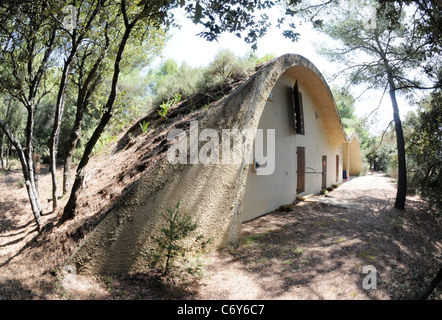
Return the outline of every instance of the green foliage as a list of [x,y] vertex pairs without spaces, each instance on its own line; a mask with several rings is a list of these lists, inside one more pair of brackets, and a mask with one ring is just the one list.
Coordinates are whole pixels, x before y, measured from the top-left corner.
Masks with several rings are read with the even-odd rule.
[[332,89],[333,96],[335,100],[338,111],[342,121],[342,119],[352,119],[356,118],[355,111],[354,102],[355,104],[355,100],[354,98],[347,89],[334,86]]
[[355,99],[347,89],[334,86],[332,88],[332,92],[341,120],[342,125],[345,131],[348,136],[353,132],[357,133],[360,146],[362,152],[367,148],[368,142],[370,138],[369,130],[366,119],[360,118],[355,114]]
[[213,61],[205,68],[193,68],[185,63],[179,65],[174,61],[170,59],[165,60],[155,69],[149,70],[147,77],[150,83],[149,87],[152,97],[152,101],[153,105],[160,105],[164,112],[161,109],[161,115],[167,114],[166,111],[170,105],[170,101],[177,93],[181,95],[182,100],[186,99],[195,94],[199,93],[208,92],[213,88],[217,86],[245,79],[254,71],[255,67],[272,59],[274,56],[269,54],[259,57],[253,53],[249,54],[244,57],[235,56],[235,54],[228,50],[221,50],[215,57]]
[[[397,158],[396,143],[396,139],[393,126],[390,126],[386,132],[382,135],[375,137],[371,138],[369,142],[367,147],[366,158],[369,163],[374,163],[374,167],[376,171],[381,171],[386,172],[393,173],[394,166],[393,162]],[[396,171],[397,173],[397,166]]]
[[164,276],[168,276],[173,282],[178,277],[182,280],[182,277],[192,277],[198,274],[201,266],[189,264],[189,252],[199,252],[205,249],[210,240],[203,240],[203,236],[197,233],[198,223],[194,221],[192,217],[188,212],[180,209],[179,201],[174,208],[167,208],[166,213],[161,214],[163,224],[160,235],[155,238],[155,242],[157,245],[157,249],[150,256],[152,266],[160,266]]
[[428,199],[430,206],[436,208],[442,214],[442,125],[442,91],[435,92],[427,99],[423,100],[420,104],[420,110],[417,117],[407,117],[408,124],[413,127],[413,133],[410,137],[407,146],[407,151],[409,162],[411,166],[410,184],[425,198]]
[[[199,1],[185,1],[184,10],[190,14],[190,18],[197,24],[201,24],[206,28],[198,35],[210,41],[218,40],[219,36],[224,32],[230,32],[240,38],[244,38],[245,42],[250,44],[252,49],[256,50],[258,39],[266,35],[269,28],[273,22],[280,29],[287,17],[278,18],[277,21],[273,21],[265,12],[278,4],[284,6],[287,10],[295,8],[301,1],[297,0],[286,1],[284,0],[271,1],[265,0],[226,0],[221,2],[208,0],[201,0]],[[293,32],[294,24],[290,23],[287,29],[282,32],[284,36],[294,41],[298,40],[299,33]]]
[[169,110],[173,105],[181,101],[181,96],[178,92],[177,94],[175,94],[174,98],[162,103],[159,107],[159,108],[158,112],[162,119],[166,118]]
[[152,102],[153,105],[158,105],[174,96],[177,93],[181,94],[183,100],[185,99],[198,91],[198,85],[202,79],[202,68],[193,68],[184,63],[179,67],[176,62],[170,59],[169,59],[162,62],[158,68],[149,70],[148,76],[147,77],[149,81],[149,89],[153,97]]
[[[370,136],[369,129],[366,119],[356,116],[355,111],[355,99],[347,89],[334,86],[332,88],[332,92],[341,120],[342,125],[347,136],[350,136],[354,131],[357,134],[360,146],[362,162],[362,168],[368,168],[367,157],[368,148],[370,140]],[[364,173],[364,169],[361,172],[362,176]]]
[[209,64],[204,73],[204,80],[203,87],[211,87],[220,83],[227,82],[231,82],[243,80],[249,76],[249,75],[254,69],[256,61],[253,57],[241,58],[237,57],[234,53],[229,50],[221,50],[215,57],[213,61]]
[[[440,82],[441,77],[440,72],[440,55],[442,52],[442,21],[441,17],[442,3],[438,0],[419,1],[411,0],[397,0],[393,1],[389,0],[377,0],[380,4],[381,9],[385,7],[391,7],[393,3],[397,3],[399,8],[407,7],[413,14],[413,21],[415,28],[414,30],[420,41],[423,44],[421,49],[425,50],[425,61],[421,63],[422,68],[429,79],[435,82]],[[390,15],[393,21],[397,15],[400,14],[400,10],[390,10]]]
[[151,123],[149,122],[146,123],[144,120],[142,124],[140,122],[139,124],[141,128],[143,133],[146,133],[149,125]]
[[269,53],[264,54],[262,57],[257,56],[255,53],[251,53],[251,55],[250,59],[252,59],[255,66],[259,66],[267,63],[274,59],[276,57],[275,54]]
[[98,154],[103,150],[107,150],[110,146],[113,143],[117,141],[117,136],[105,131],[100,137],[97,143],[96,143],[92,152],[93,155],[97,155]]
[[163,102],[160,106],[158,112],[162,119],[167,117],[167,114],[171,106],[174,106],[168,100],[167,102]]

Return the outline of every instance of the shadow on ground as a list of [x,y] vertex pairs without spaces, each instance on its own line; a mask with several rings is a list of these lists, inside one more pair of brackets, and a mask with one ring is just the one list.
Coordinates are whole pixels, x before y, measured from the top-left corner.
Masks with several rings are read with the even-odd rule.
[[[374,190],[367,190],[361,195],[357,196],[356,192],[346,191],[346,197],[364,208],[363,210],[346,208],[329,204],[299,202],[291,212],[273,212],[265,216],[244,224],[241,245],[224,250],[221,269],[227,270],[235,265],[250,276],[263,292],[255,298],[270,299],[288,298],[299,299],[415,299],[431,281],[438,269],[438,265],[442,260],[442,225],[440,219],[430,212],[423,201],[408,199],[406,212],[393,208],[394,198],[391,193]],[[368,274],[363,273],[363,266],[373,265],[377,272],[376,290],[367,290],[362,287],[363,280]],[[432,295],[433,299],[442,299],[442,288],[438,288]]]

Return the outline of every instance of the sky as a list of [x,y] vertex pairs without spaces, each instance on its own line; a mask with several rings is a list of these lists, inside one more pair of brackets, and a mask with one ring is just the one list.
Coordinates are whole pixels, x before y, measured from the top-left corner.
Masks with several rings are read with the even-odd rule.
[[[224,34],[220,37],[218,42],[209,42],[197,36],[202,30],[203,26],[193,24],[189,19],[185,18],[180,9],[175,12],[176,21],[181,25],[181,29],[172,28],[170,32],[171,38],[167,43],[163,53],[163,59],[170,58],[179,63],[185,62],[192,67],[200,67],[207,66],[221,49],[229,49],[238,56],[244,56],[251,51],[250,44],[245,43],[244,40],[230,34]],[[300,32],[300,41],[294,42],[283,37],[281,29],[274,28],[269,30],[268,34],[263,38],[259,39],[258,44],[257,55],[273,54],[277,57],[287,53],[293,53],[302,55],[312,62],[324,76],[327,79],[331,79],[332,75],[341,70],[342,66],[330,62],[324,57],[317,53],[315,47],[324,42],[330,45],[330,41],[334,41],[312,28],[308,23],[298,24],[296,32]],[[363,117],[369,114],[381,104],[381,107],[368,118],[370,129],[373,133],[380,133],[384,131],[392,119],[392,109],[390,99],[387,91],[382,99],[383,90],[369,90],[355,101],[355,111],[358,117]],[[414,110],[414,106],[410,106],[404,97],[398,96],[402,121],[409,110]],[[362,86],[350,89],[353,96],[358,97],[366,89]],[[275,16],[280,17],[282,13],[277,8],[266,12],[270,17]],[[336,80],[327,84],[331,87],[334,85],[343,86],[344,82]],[[156,63],[160,62],[159,58]]]

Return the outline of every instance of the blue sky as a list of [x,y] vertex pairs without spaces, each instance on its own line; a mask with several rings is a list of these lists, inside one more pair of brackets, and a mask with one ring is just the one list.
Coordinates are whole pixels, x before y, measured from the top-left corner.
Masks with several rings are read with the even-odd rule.
[[[183,16],[182,12],[178,9],[175,13],[177,22],[181,25],[181,29],[172,29],[170,33],[171,37],[163,52],[163,58],[171,58],[179,63],[184,62],[194,67],[205,66],[212,61],[217,52],[222,49],[229,49],[239,56],[243,56],[250,52],[250,45],[245,43],[244,40],[230,34],[225,34],[221,36],[218,42],[209,42],[195,35],[202,31],[202,26],[195,25],[188,19]],[[313,30],[307,22],[301,25],[297,24],[297,31],[301,34],[299,42],[293,42],[282,37],[282,30],[275,28],[271,29],[266,36],[258,41],[258,57],[270,53],[278,56],[288,53],[300,54],[310,60],[323,74],[329,80],[333,74],[341,70],[342,66],[330,62],[324,57],[318,54],[314,47],[325,41],[329,46],[331,40],[318,31]],[[372,131],[382,132],[392,119],[392,106],[387,91],[377,112],[370,116],[369,121]],[[375,90],[368,90],[355,102],[356,114],[361,117],[370,113],[379,105],[383,91]],[[407,112],[414,108],[400,95],[398,99],[400,104],[401,118],[404,119]],[[365,88],[361,86],[351,90],[354,97],[358,97]],[[266,12],[271,17],[275,15],[279,17],[282,13],[276,9]],[[328,83],[330,87],[334,84],[342,87],[343,81],[336,80]]]

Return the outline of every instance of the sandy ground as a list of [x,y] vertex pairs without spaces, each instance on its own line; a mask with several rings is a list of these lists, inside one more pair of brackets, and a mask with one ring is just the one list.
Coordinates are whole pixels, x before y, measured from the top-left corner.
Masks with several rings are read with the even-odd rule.
[[[203,255],[202,260],[206,265],[203,277],[193,288],[172,295],[162,287],[147,273],[118,276],[86,277],[70,273],[62,268],[64,259],[73,251],[89,229],[83,227],[90,220],[79,220],[67,226],[56,226],[49,232],[37,236],[27,200],[26,189],[19,186],[22,172],[17,168],[11,171],[0,173],[0,299],[156,299],[173,298],[196,299],[281,299],[299,300],[308,299],[413,299],[431,282],[442,260],[442,219],[428,210],[426,203],[416,196],[408,196],[405,212],[392,208],[396,192],[394,183],[382,174],[377,174],[354,178],[340,186],[326,197],[316,196],[305,202],[297,202],[292,212],[276,211],[244,224],[241,244]],[[46,221],[56,221],[57,212],[52,213],[48,199],[50,192],[42,186],[50,185],[49,174],[42,174],[40,183]],[[375,273],[364,272],[364,266],[372,266],[376,271],[375,278],[376,289],[363,288],[364,278]],[[87,209],[94,196],[92,191],[81,206]],[[430,298],[442,299],[442,290],[439,286]],[[96,209],[88,213],[93,216]]]
[[[384,175],[375,173],[346,182],[324,197],[319,195],[297,204],[292,212],[274,212],[243,225],[243,240],[240,246],[226,249],[213,254],[200,290],[195,298],[229,299],[414,299],[436,273],[438,265],[442,260],[442,234],[441,221],[430,215],[424,203],[417,197],[408,197],[406,212],[393,209],[396,191],[394,183]],[[376,289],[363,289],[364,278],[375,274],[363,268],[367,266],[372,266],[376,272]],[[442,290],[438,289],[433,295],[432,299],[442,299]]]

